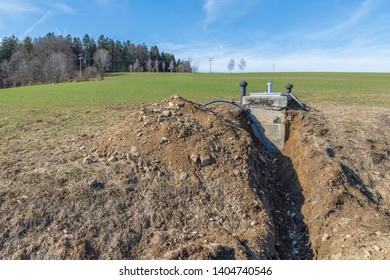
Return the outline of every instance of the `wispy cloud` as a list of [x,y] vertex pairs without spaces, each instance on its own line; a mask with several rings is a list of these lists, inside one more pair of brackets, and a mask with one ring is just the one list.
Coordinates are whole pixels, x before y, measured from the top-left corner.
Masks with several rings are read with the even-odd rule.
[[355,12],[348,17],[342,22],[332,27],[327,29],[314,32],[310,32],[305,36],[309,39],[320,39],[338,36],[342,32],[346,32],[357,25],[362,20],[371,14],[374,6],[375,6],[376,0],[364,0]]
[[94,1],[100,8],[105,9],[109,8],[110,6],[109,0],[94,0]]
[[204,14],[205,12],[204,26],[207,27],[211,24],[218,21],[227,21],[236,19],[242,17],[250,12],[252,5],[260,1],[252,0],[243,1],[237,0],[204,0],[203,8]]
[[62,3],[54,3],[50,5],[52,6],[52,8],[60,12],[62,12],[68,14],[74,14],[75,12],[74,8],[66,4]]
[[15,17],[25,13],[35,13],[39,12],[39,8],[29,3],[24,1],[14,0],[2,0],[2,2],[0,6],[0,14],[11,16],[15,16]]
[[53,14],[53,10],[50,10],[47,12],[40,18],[35,22],[27,29],[24,31],[23,36],[24,37],[28,36],[34,29],[43,23]]
[[205,23],[207,25],[212,22],[216,20],[220,15],[222,9],[228,5],[231,0],[206,0],[203,6],[206,16]]

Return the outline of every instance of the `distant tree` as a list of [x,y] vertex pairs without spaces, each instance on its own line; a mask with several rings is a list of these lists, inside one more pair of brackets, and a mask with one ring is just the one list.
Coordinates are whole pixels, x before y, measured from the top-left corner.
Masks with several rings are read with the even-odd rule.
[[4,37],[1,42],[0,45],[0,62],[4,60],[5,60],[9,61],[12,55],[18,46],[19,44],[19,39],[14,36],[10,36],[12,37]]
[[160,62],[157,58],[154,63],[154,70],[155,72],[159,72]]
[[30,37],[26,37],[23,41],[22,46],[23,53],[25,58],[28,58],[31,54],[33,50],[33,43],[31,38]]
[[191,67],[192,71],[193,72],[195,73],[199,71],[199,64],[196,60],[195,63],[194,61]]
[[136,58],[140,59],[139,60],[140,66],[142,69],[141,71],[147,70],[147,64],[149,56],[149,54],[147,46],[144,44],[139,44],[135,49]]
[[135,60],[134,67],[133,65],[134,72],[141,72],[143,71],[138,58]]
[[110,56],[108,51],[104,49],[98,49],[95,53],[93,57],[94,64],[96,68],[101,79],[102,80],[104,79],[104,75],[105,73],[108,69],[109,68]]
[[85,35],[82,40],[83,44],[83,55],[85,63],[87,67],[92,66],[93,62],[93,56],[97,49],[97,48],[96,44],[94,40],[90,38],[88,34],[85,34]]
[[232,72],[235,68],[235,61],[234,59],[230,59],[227,67],[230,72]]
[[184,67],[182,63],[178,62],[177,69],[178,72],[180,73],[184,72]]
[[169,64],[168,70],[171,72],[174,72],[175,70],[175,64],[174,60],[171,60]]
[[83,70],[83,79],[87,80],[98,75],[103,79],[106,71],[120,72],[118,71],[151,72],[189,72],[198,71],[198,65],[193,63],[192,59],[184,60],[176,60],[173,54],[160,52],[157,46],[153,45],[150,49],[144,44],[135,45],[128,40],[123,42],[111,39],[101,35],[96,42],[86,34],[80,39],[69,34],[64,37],[49,31],[44,37],[19,39],[15,36],[0,38],[0,87],[4,87],[44,83],[62,82],[76,77],[80,66]]
[[105,35],[100,35],[99,39],[98,37],[97,46],[100,50],[101,49],[103,48],[107,50],[108,39],[103,36]]
[[246,62],[242,57],[239,62],[238,67],[240,70],[241,71],[243,71],[246,67]]
[[23,86],[28,85],[32,83],[32,77],[30,69],[29,64],[23,52],[24,51],[16,51],[12,56],[9,62],[8,67],[9,72],[10,76],[10,82],[11,82],[13,86]]
[[161,59],[158,47],[156,46],[152,46],[149,53],[149,56],[152,61],[159,60]]
[[161,63],[162,72],[166,72],[166,62],[164,59]]
[[8,63],[5,59],[3,62],[0,62],[0,88],[3,88],[8,86]]
[[70,66],[69,63],[69,59],[64,53],[60,52],[56,53],[52,53],[49,58],[46,62],[43,69],[44,71],[45,82],[48,83],[57,83],[66,81],[69,77],[68,75]]
[[152,72],[153,70],[153,60],[152,62],[151,58],[148,58],[146,66],[147,72]]

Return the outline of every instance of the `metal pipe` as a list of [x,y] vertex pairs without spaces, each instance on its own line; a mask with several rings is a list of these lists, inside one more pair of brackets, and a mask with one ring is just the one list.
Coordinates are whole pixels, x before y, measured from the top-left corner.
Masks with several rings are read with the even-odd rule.
[[284,87],[286,88],[286,92],[287,94],[291,94],[292,92],[293,85],[289,83]]
[[267,93],[270,93],[268,94],[272,93],[272,90],[273,82],[268,82],[267,84],[268,86]]
[[246,96],[246,88],[248,84],[246,81],[242,81],[240,84],[241,88],[240,97],[240,103],[242,104],[243,97]]

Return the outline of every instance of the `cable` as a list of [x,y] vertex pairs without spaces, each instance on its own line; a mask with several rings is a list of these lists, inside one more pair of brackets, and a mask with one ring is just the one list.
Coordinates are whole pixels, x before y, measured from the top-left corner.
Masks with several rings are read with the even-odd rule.
[[272,162],[273,158],[270,149],[260,128],[257,122],[249,112],[244,108],[232,101],[220,100],[213,100],[203,105],[206,106],[216,103],[225,103],[236,106],[238,108],[244,112],[249,118],[254,125],[260,136],[263,144],[265,147],[268,153],[269,158]]

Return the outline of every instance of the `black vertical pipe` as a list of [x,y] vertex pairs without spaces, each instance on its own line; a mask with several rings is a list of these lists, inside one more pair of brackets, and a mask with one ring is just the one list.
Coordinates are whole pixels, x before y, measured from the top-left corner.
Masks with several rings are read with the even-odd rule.
[[248,84],[246,81],[242,81],[240,84],[241,88],[240,97],[240,101],[242,104],[243,97],[246,96],[246,88]]

